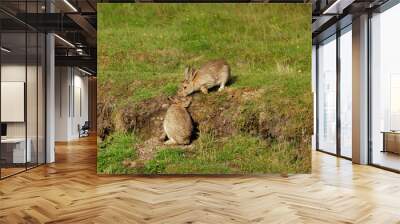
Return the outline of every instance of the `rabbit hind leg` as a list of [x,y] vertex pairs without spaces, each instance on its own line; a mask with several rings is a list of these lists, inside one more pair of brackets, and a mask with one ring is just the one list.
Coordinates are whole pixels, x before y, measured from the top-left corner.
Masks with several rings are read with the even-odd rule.
[[190,138],[186,138],[188,139],[184,139],[180,142],[178,143],[181,145],[186,145],[190,144]]
[[160,141],[165,141],[166,137],[167,139],[167,134],[164,132],[159,138]]
[[171,139],[168,140],[163,143],[166,145],[175,145],[176,143],[176,141],[175,140],[171,138]]
[[227,68],[226,72],[225,70],[220,80],[220,86],[218,90],[218,91],[222,91],[225,87],[225,86],[229,79],[229,68]]
[[229,79],[225,78],[220,82],[220,86],[218,90],[218,91],[222,91],[225,87],[226,84],[228,80]]
[[221,83],[220,87],[219,87],[218,91],[222,91],[225,87],[225,83]]

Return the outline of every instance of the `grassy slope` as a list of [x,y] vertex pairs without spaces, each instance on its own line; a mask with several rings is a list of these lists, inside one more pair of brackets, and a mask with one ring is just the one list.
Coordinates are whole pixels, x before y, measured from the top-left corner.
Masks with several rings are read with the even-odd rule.
[[[229,88],[253,87],[267,89],[260,104],[268,106],[281,115],[286,115],[292,117],[280,125],[295,126],[304,126],[308,134],[312,121],[312,102],[310,90],[311,39],[310,35],[310,9],[309,5],[293,4],[203,4],[199,5],[191,4],[182,5],[176,4],[99,4],[99,32],[98,36],[99,52],[99,73],[98,77],[99,99],[111,97],[116,111],[121,107],[160,95],[174,95],[182,78],[184,68],[188,63],[197,66],[212,58],[225,58],[231,65],[235,80]],[[250,161],[243,161],[239,164],[227,164],[226,160],[211,158],[204,159],[200,150],[194,153],[168,148],[161,152],[145,166],[147,172],[183,173],[188,172],[208,173],[251,172],[308,172],[310,168],[309,155],[293,152],[296,147],[309,148],[308,141],[302,145],[281,141],[278,145],[252,137],[234,136],[229,142],[242,146],[239,150],[229,143],[220,144],[217,139],[212,141],[207,151],[210,155],[217,146],[232,155],[226,156],[230,159],[236,156],[235,160],[243,160],[250,155]],[[258,151],[259,146],[269,147],[270,151],[261,157]],[[106,158],[99,155],[99,162],[105,166],[99,168],[99,172],[107,172],[106,163],[101,163]],[[105,152],[113,146],[100,150],[100,155]],[[248,164],[251,160],[254,167],[243,167]],[[245,149],[252,152],[232,152]],[[209,164],[196,166],[205,162]],[[131,150],[135,151],[132,143]]]

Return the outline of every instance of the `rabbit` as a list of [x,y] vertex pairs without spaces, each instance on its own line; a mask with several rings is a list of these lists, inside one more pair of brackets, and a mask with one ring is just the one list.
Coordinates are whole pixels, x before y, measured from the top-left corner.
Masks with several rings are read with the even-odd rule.
[[191,98],[185,97],[186,98],[174,99],[170,99],[172,103],[167,110],[163,123],[164,132],[160,139],[164,140],[168,136],[168,140],[163,143],[169,145],[185,145],[190,144],[190,139],[192,134],[193,128],[192,119],[189,113],[186,108],[188,108],[191,102]]
[[209,89],[216,86],[219,86],[218,92],[219,91],[223,90],[230,77],[230,67],[224,59],[210,61],[202,66],[197,70],[190,67],[185,68],[185,79],[182,85],[180,92],[181,96],[187,96],[199,90],[205,94],[207,94]]

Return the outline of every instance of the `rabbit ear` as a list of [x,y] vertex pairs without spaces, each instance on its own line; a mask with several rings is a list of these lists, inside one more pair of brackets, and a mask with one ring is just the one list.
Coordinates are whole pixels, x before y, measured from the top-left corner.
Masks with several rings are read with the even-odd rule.
[[190,75],[191,71],[191,67],[189,66],[188,65],[185,69],[184,76],[185,76],[185,80],[189,80],[191,73]]
[[191,81],[193,81],[197,75],[198,73],[198,71],[192,71],[191,77]]
[[174,104],[179,103],[179,99],[176,97],[170,97],[172,96],[168,97],[168,100],[170,104]]
[[168,97],[168,101],[171,103],[176,103],[177,101],[178,100],[174,97]]

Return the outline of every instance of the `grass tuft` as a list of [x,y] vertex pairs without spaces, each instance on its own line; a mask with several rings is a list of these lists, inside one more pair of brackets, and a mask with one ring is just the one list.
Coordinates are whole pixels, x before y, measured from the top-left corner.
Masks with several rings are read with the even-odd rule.
[[122,164],[125,159],[132,160],[137,159],[137,153],[134,145],[138,140],[134,135],[122,133],[113,133],[104,140],[99,146],[97,158],[97,172],[107,174],[115,174],[117,173],[122,174],[126,174],[131,172],[132,170],[123,166]]

